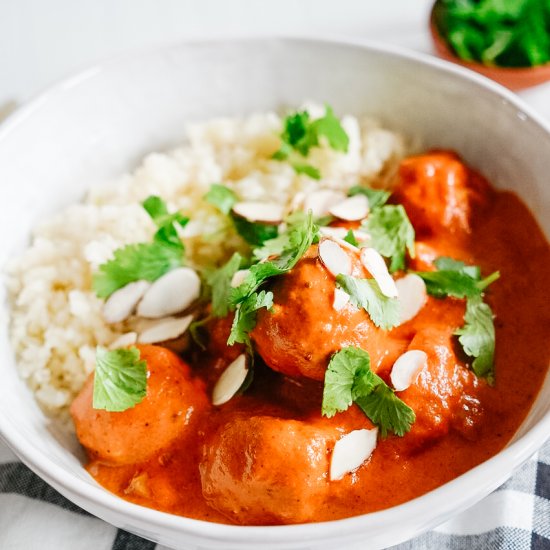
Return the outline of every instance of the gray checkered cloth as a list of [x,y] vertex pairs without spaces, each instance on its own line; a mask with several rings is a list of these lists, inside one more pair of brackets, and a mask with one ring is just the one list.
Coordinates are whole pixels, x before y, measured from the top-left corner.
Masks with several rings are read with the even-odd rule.
[[[0,550],[60,550],[162,550],[164,547],[114,527],[92,516],[63,497],[16,459],[15,455],[0,440]],[[430,532],[406,543],[393,547],[393,550],[447,549],[452,550],[550,550],[550,441],[528,462],[508,481],[496,491],[470,509]]]

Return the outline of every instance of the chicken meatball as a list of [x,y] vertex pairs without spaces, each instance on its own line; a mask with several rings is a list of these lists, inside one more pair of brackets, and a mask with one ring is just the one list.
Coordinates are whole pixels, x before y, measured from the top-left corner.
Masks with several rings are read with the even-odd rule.
[[104,410],[94,409],[92,405],[94,374],[90,376],[80,393],[72,403],[71,412],[78,438],[89,453],[91,458],[107,464],[116,465],[139,463],[165,451],[176,441],[186,437],[187,433],[194,434],[197,417],[210,405],[201,381],[192,378],[190,367],[171,351],[157,346],[139,346],[141,358],[147,363],[148,376],[147,381],[147,393],[144,399],[134,407],[121,412],[111,412]]
[[482,207],[488,201],[489,186],[485,179],[462,163],[456,154],[448,152],[435,152],[427,154],[408,158],[401,163],[399,182],[394,193],[395,200],[404,206],[413,225],[420,234],[433,234],[442,231],[457,234],[471,232],[472,209]]
[[329,494],[329,477],[330,455],[335,443],[344,433],[355,429],[368,428],[373,426],[357,407],[353,407],[331,419],[317,417],[309,420],[294,420],[261,415],[234,414],[209,435],[204,446],[200,470],[203,495],[208,504],[234,521],[243,524],[274,524],[301,523],[314,520]]
[[[274,304],[271,312],[264,309],[259,311],[256,326],[251,334],[257,351],[269,367],[286,375],[296,377],[301,376],[323,381],[328,363],[332,354],[347,346],[357,346],[370,351],[372,367],[375,371],[384,363],[391,364],[408,344],[391,332],[377,328],[365,311],[349,304],[338,312],[333,306],[336,286],[334,277],[322,264],[317,255],[317,245],[313,245],[307,253],[287,275],[278,278],[273,286]],[[354,264],[354,275],[364,277],[368,275],[361,267],[358,258],[353,258]]]

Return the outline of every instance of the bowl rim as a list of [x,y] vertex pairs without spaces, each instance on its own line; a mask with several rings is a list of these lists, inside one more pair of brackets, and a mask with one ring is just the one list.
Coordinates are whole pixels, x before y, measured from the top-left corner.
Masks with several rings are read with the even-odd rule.
[[[411,522],[424,531],[436,525],[439,520],[429,520],[432,510],[437,507],[439,517],[452,515],[467,508],[475,502],[466,491],[460,490],[461,485],[478,487],[477,493],[481,498],[502,484],[512,472],[538,450],[550,436],[550,410],[520,438],[489,459],[456,478],[425,494],[399,505],[375,512],[332,521],[291,525],[263,526],[227,525],[174,515],[131,503],[109,492],[99,485],[71,475],[31,441],[26,439],[0,409],[0,436],[23,462],[42,478],[66,495],[76,496],[84,509],[89,501],[97,507],[112,511],[135,522],[144,522],[144,527],[154,527],[187,534],[213,541],[249,544],[328,541],[340,537],[343,530],[350,536],[368,533],[368,528],[391,528],[401,518],[410,530]],[[550,124],[520,98],[503,86],[471,70],[433,56],[396,46],[365,39],[352,39],[340,36],[322,37],[316,34],[298,35],[282,35],[237,37],[231,36],[212,39],[194,39],[136,49],[123,53],[109,56],[60,80],[34,95],[0,124],[0,148],[14,130],[52,97],[80,85],[109,67],[135,59],[144,54],[160,54],[180,49],[189,45],[220,45],[227,41],[251,44],[256,42],[343,47],[366,50],[372,53],[424,65],[465,80],[493,94],[512,106],[550,136]]]

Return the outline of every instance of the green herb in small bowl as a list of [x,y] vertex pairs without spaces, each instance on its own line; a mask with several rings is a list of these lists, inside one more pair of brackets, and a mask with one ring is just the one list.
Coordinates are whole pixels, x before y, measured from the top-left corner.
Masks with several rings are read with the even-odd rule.
[[512,89],[519,89],[538,84],[550,78],[550,0],[437,0],[432,10],[430,25],[436,49],[442,57],[459,63],[477,71],[499,82]]

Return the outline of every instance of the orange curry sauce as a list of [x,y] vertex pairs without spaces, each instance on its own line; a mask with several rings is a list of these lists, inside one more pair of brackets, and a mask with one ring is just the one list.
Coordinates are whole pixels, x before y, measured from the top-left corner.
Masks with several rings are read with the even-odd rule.
[[[528,209],[514,193],[496,191],[452,153],[436,152],[404,160],[392,201],[404,205],[417,233],[416,258],[408,260],[409,269],[432,270],[435,257],[448,256],[480,266],[483,276],[499,269],[502,277],[489,288],[485,299],[496,315],[496,381],[494,388],[474,376],[453,332],[463,324],[464,300],[430,298],[417,317],[388,332],[375,328],[365,311],[347,308],[337,313],[332,306],[335,279],[321,266],[315,244],[290,273],[271,282],[275,305],[272,314],[262,309],[251,338],[259,355],[252,387],[223,406],[212,407],[209,396],[221,372],[243,349],[225,346],[231,319],[221,319],[210,324],[208,351],[190,350],[181,358],[161,347],[141,346],[141,353],[149,368],[148,392],[144,402],[120,414],[91,408],[92,382],[91,378],[71,407],[79,439],[89,452],[88,472],[101,484],[124,499],[167,512],[215,522],[249,524],[276,524],[331,520],[388,508],[428,492],[491,457],[504,447],[524,419],[543,382],[550,356],[550,285],[550,247]],[[330,455],[336,441],[348,431],[373,426],[355,405],[330,419],[321,417],[322,379],[331,354],[350,344],[369,351],[373,369],[388,382],[393,361],[409,348],[426,351],[428,363],[411,386],[397,395],[414,409],[417,419],[408,435],[382,438],[369,460],[339,481],[329,481]]]

